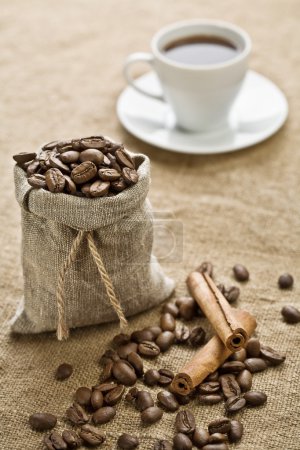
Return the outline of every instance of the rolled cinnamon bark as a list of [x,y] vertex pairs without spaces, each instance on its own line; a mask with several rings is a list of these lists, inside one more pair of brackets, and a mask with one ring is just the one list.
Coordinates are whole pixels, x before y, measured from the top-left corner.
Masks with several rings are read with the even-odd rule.
[[221,292],[207,273],[200,273],[195,271],[190,274],[187,279],[187,284],[190,294],[194,298],[209,321],[217,334],[228,350],[234,352],[239,350],[244,347],[248,339],[248,333],[233,313],[233,310]]
[[[175,377],[172,383],[172,387],[175,392],[181,395],[187,395],[209,375],[218,369],[219,367],[233,352],[226,347],[219,337],[215,335],[209,342],[198,351],[195,355],[183,368]],[[251,314],[246,311],[240,310],[233,310],[235,318],[241,323],[249,336],[253,333],[256,327],[256,320]]]

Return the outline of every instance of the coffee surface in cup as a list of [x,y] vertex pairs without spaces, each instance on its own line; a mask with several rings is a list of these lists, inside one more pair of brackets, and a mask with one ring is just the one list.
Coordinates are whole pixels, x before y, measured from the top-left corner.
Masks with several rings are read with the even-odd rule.
[[231,41],[217,36],[201,35],[195,35],[175,40],[169,43],[163,48],[163,53],[170,59],[176,62],[192,65],[207,65],[225,62],[235,57],[241,51]]

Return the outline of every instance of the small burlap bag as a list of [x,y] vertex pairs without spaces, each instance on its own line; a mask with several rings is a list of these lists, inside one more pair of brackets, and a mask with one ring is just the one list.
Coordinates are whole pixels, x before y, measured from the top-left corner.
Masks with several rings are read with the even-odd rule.
[[139,176],[138,183],[113,197],[97,198],[81,198],[62,193],[54,194],[43,189],[34,189],[28,184],[25,172],[19,166],[15,167],[15,179],[16,197],[22,212],[22,259],[24,282],[24,297],[12,323],[12,331],[20,333],[36,333],[57,329],[58,339],[67,338],[69,328],[112,321],[118,318],[122,326],[126,325],[126,316],[130,316],[158,304],[167,298],[175,287],[173,281],[165,276],[156,258],[152,255],[153,233],[153,219],[151,206],[147,197],[150,179],[150,160],[142,154],[133,155]]

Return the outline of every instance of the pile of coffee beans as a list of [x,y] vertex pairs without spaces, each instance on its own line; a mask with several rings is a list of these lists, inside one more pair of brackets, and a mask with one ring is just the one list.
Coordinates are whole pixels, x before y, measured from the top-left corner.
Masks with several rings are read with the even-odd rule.
[[102,136],[93,136],[85,138],[63,141],[54,141],[44,145],[38,153],[20,153],[13,156],[16,163],[26,171],[29,185],[37,189],[46,189],[53,193],[66,193],[72,195],[91,198],[113,196],[138,182],[138,176],[133,159],[125,149],[123,145],[114,143]]
[[[54,431],[44,437],[45,448],[49,450],[61,450],[78,447],[82,444],[89,446],[100,446],[105,442],[106,436],[98,427],[113,420],[117,413],[118,405],[122,398],[140,415],[141,426],[151,426],[160,421],[164,413],[177,413],[174,422],[176,433],[172,441],[165,439],[154,442],[153,450],[188,450],[194,447],[206,450],[228,450],[228,445],[240,441],[243,433],[243,424],[232,416],[245,408],[260,407],[266,403],[267,397],[263,391],[251,390],[254,374],[281,364],[286,358],[268,346],[262,345],[256,337],[250,338],[245,348],[231,355],[216,371],[211,374],[186,397],[174,392],[171,384],[175,374],[167,368],[144,370],[144,359],[150,362],[159,355],[169,350],[172,345],[199,347],[207,341],[205,330],[199,326],[190,329],[185,322],[204,315],[192,297],[181,297],[164,305],[160,317],[159,324],[134,331],[130,334],[120,333],[113,338],[111,348],[107,349],[99,360],[102,367],[99,384],[91,387],[83,386],[79,387],[74,394],[72,404],[65,413],[66,420],[76,429],[64,430],[61,434]],[[208,430],[198,426],[191,410],[180,408],[192,402],[194,409],[198,406],[224,403],[224,417],[218,418],[208,424]],[[56,417],[47,413],[32,414],[29,420],[31,427],[40,431],[53,429],[57,421]],[[140,443],[138,435],[124,433],[118,437],[117,445],[119,449],[137,449]],[[54,374],[57,380],[67,379],[72,373],[73,367],[65,363],[59,366]],[[238,298],[239,292],[235,286],[228,288],[223,287],[222,291],[228,294],[231,302]],[[212,274],[212,265],[204,262],[199,268]],[[155,397],[148,388],[161,387]],[[139,390],[135,385],[139,379],[146,387]]]

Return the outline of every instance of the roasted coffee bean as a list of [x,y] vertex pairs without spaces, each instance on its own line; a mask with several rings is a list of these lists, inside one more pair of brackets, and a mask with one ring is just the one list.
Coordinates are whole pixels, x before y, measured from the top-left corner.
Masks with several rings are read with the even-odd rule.
[[203,447],[202,446],[202,450],[228,450],[228,448],[227,444],[223,443],[219,443],[217,444],[208,444]]
[[110,406],[104,406],[95,411],[92,416],[92,419],[95,425],[104,424],[110,422],[114,417],[116,413],[116,411],[114,407]]
[[137,436],[132,435],[125,433],[118,438],[117,442],[118,448],[122,449],[123,450],[131,450],[137,448],[139,445],[139,440]]
[[173,315],[169,313],[165,313],[161,315],[160,320],[160,326],[163,331],[174,331],[175,329],[176,323]]
[[144,383],[149,386],[154,386],[157,384],[160,377],[160,373],[155,369],[150,369],[144,373]]
[[164,390],[165,391],[161,391],[157,394],[157,398],[160,404],[168,411],[173,412],[179,409],[179,404],[175,396],[171,392]]
[[[91,397],[91,404],[94,410],[96,410],[102,407],[104,402],[103,395],[103,394],[100,389],[96,389],[92,392]],[[112,392],[111,390],[110,392]]]
[[[118,163],[115,156],[110,152],[109,151],[106,155],[110,163],[110,167],[116,170],[117,172],[122,173],[122,169],[120,165]],[[128,187],[127,186],[123,178],[124,177],[121,177],[123,181],[124,182],[126,187]]]
[[86,197],[91,198],[92,196],[90,191],[92,184],[93,183],[86,183],[84,184],[80,187],[81,191]]
[[75,431],[71,430],[64,430],[62,433],[62,437],[64,441],[65,441],[69,448],[73,449],[74,448],[78,448],[81,444],[81,440],[77,433]]
[[221,443],[229,441],[228,440],[228,438],[226,434],[218,433],[214,433],[209,436],[208,443],[211,444],[217,444]]
[[287,305],[282,308],[281,313],[283,317],[286,322],[291,324],[298,323],[300,322],[300,311],[295,307],[291,305]]
[[37,155],[35,152],[22,152],[15,155],[13,155],[13,159],[15,160],[18,165],[22,165],[27,162],[29,162],[35,159]]
[[246,402],[248,407],[249,406],[260,406],[267,402],[267,396],[264,392],[256,391],[249,391],[244,394],[244,399]]
[[278,285],[280,289],[289,289],[293,287],[294,280],[292,276],[288,273],[285,273],[281,275],[278,280]]
[[244,362],[247,357],[247,353],[245,349],[246,348],[242,348],[242,349],[238,351],[233,353],[229,358],[230,361],[239,361]]
[[193,446],[192,443],[191,439],[185,434],[181,433],[179,433],[175,435],[173,441],[173,446],[174,450],[191,450]]
[[227,374],[229,375],[223,375],[220,377],[220,381],[222,389],[222,391],[224,395],[227,399],[233,396],[237,396],[240,395],[241,391],[240,387],[235,378],[232,374]]
[[245,369],[237,375],[236,380],[240,387],[242,392],[245,392],[250,390],[252,385],[252,375],[250,371],[246,369]]
[[235,286],[232,286],[227,289],[225,289],[224,296],[227,300],[229,303],[233,303],[233,302],[237,301],[240,295],[240,290],[239,288]]
[[109,190],[110,184],[108,181],[104,181],[98,180],[93,183],[92,184],[90,188],[90,195],[93,197],[101,197],[106,196]]
[[80,139],[80,145],[81,149],[101,149],[105,147],[107,143],[103,136],[90,136],[92,137],[84,138]]
[[232,420],[231,423],[231,427],[228,433],[228,437],[230,442],[233,443],[235,443],[239,441],[242,437],[243,433],[243,426],[241,422],[237,420]]
[[142,412],[143,411],[148,408],[154,406],[154,401],[149,391],[138,391],[136,398],[136,400],[135,405],[138,410]]
[[157,441],[154,445],[153,450],[173,450],[173,446],[169,441],[165,440],[159,440],[161,441]]
[[182,344],[187,342],[190,336],[190,332],[189,328],[185,325],[181,325],[177,327],[175,331],[175,339],[177,344]]
[[149,357],[155,357],[160,353],[160,349],[158,345],[157,346],[154,342],[148,341],[144,341],[138,345],[138,350],[139,354]]
[[104,366],[104,367],[101,374],[101,381],[103,382],[107,381],[111,378],[112,374],[112,370],[114,362],[115,361],[109,360]]
[[230,430],[231,424],[231,420],[226,417],[222,417],[217,419],[216,419],[209,423],[208,428],[209,433],[212,434],[217,433],[221,433],[225,434]]
[[211,404],[209,405],[216,404],[222,401],[223,399],[222,395],[218,394],[210,394],[208,395],[199,395],[199,399],[200,403],[207,404]]
[[158,326],[153,326],[145,328],[152,333],[152,340],[154,340],[160,335],[162,331],[160,327]]
[[121,399],[125,391],[125,387],[123,385],[119,385],[119,386],[112,390],[107,393],[106,394],[104,398],[105,404],[109,406],[113,406],[117,404]]
[[98,385],[97,385],[92,389],[97,390],[102,391],[103,395],[108,392],[118,387],[118,384],[114,383],[102,383]]
[[179,313],[179,317],[180,317],[185,320],[191,320],[196,316],[197,310],[197,305],[194,299],[190,297],[182,297],[177,300],[178,301]]
[[144,329],[142,330],[138,330],[134,331],[131,335],[131,340],[137,343],[140,343],[144,341],[152,341],[153,339],[153,333],[148,329]]
[[152,424],[158,421],[162,418],[163,414],[163,412],[160,408],[156,406],[152,406],[142,411],[141,416],[141,421],[145,424]]
[[83,406],[85,406],[90,405],[91,399],[92,390],[87,387],[81,387],[79,388],[78,388],[75,394],[75,401],[79,404]]
[[115,152],[115,156],[118,163],[122,166],[123,166],[127,167],[131,169],[135,169],[135,167],[134,162],[132,158],[125,149],[120,148]]
[[39,167],[40,169],[40,165],[39,161],[35,160],[28,165],[26,172],[27,172],[27,176],[29,177],[38,172]]
[[45,176],[41,174],[35,174],[31,176],[30,176],[27,180],[30,186],[36,189],[41,188],[45,189],[47,186]]
[[211,278],[213,275],[213,265],[209,262],[203,262],[200,266],[195,269],[197,271],[201,273],[205,273],[209,275]]
[[265,370],[268,367],[266,362],[264,359],[260,358],[247,358],[244,363],[245,364],[245,368],[249,370],[252,373],[254,373]]
[[160,351],[164,352],[168,350],[171,347],[175,340],[175,334],[170,331],[164,331],[157,337],[156,341],[155,341],[160,350]]
[[70,169],[68,165],[64,164],[60,159],[53,155],[50,155],[49,158],[50,167],[58,169],[63,173],[70,173]]
[[207,430],[206,430],[203,428],[197,427],[194,432],[192,437],[192,441],[194,445],[198,448],[201,448],[208,443],[208,440],[210,435]]
[[124,333],[120,333],[116,335],[115,335],[113,339],[113,343],[117,346],[119,346],[124,345],[129,343],[131,338],[130,339],[130,335]]
[[98,446],[104,443],[106,439],[105,435],[97,428],[91,425],[87,424],[88,425],[83,425],[80,431],[79,430],[79,434],[84,443],[89,445],[90,446]]
[[48,449],[53,450],[51,449],[60,450],[65,450],[68,448],[67,444],[59,433],[54,431],[49,435],[44,437],[44,443]]
[[57,422],[57,418],[53,415],[48,413],[33,413],[29,418],[29,423],[32,429],[39,431],[49,430],[50,429],[54,428]]
[[52,141],[46,144],[42,147],[45,150],[51,150],[53,149],[58,145],[60,141],[56,140],[54,141]]
[[244,398],[237,396],[233,396],[229,398],[228,398],[225,404],[225,408],[227,413],[230,414],[235,413],[243,409],[246,404],[246,400]]
[[194,416],[192,412],[188,410],[183,410],[178,413],[175,420],[175,426],[178,432],[180,433],[189,434],[194,432],[195,428],[195,420]]
[[136,387],[132,387],[127,393],[125,397],[125,400],[129,403],[134,403],[137,397],[139,391]]
[[238,361],[226,361],[225,363],[220,366],[219,371],[221,373],[238,373],[245,369],[245,365],[244,362]]
[[70,150],[61,154],[60,155],[59,157],[62,162],[68,164],[72,163],[76,163],[78,161],[80,153],[79,152],[74,150]]
[[55,193],[63,192],[65,185],[65,180],[64,176],[59,169],[55,168],[52,168],[46,171],[45,178],[46,184],[50,192]]
[[72,180],[68,175],[64,175],[65,181],[65,191],[70,194],[73,195],[76,193],[76,186],[74,182]]
[[133,367],[126,361],[120,360],[121,361],[114,362],[112,370],[113,375],[119,383],[123,384],[126,386],[130,386],[134,385],[137,380],[137,377]]
[[143,361],[141,357],[136,353],[135,352],[131,352],[128,356],[128,361],[133,367],[138,378],[142,376],[144,371],[143,368]]
[[212,381],[210,382],[206,382],[202,383],[198,386],[198,390],[200,394],[204,394],[204,395],[208,394],[212,394],[218,392],[220,389],[220,383],[216,381]]
[[125,182],[128,186],[130,186],[137,183],[139,178],[139,176],[136,170],[135,169],[131,169],[127,167],[124,167],[122,171],[122,176]]
[[79,154],[79,158],[80,162],[84,162],[89,161],[93,162],[96,166],[100,166],[103,163],[104,157],[103,153],[100,150],[96,149],[88,149],[83,151]]
[[95,164],[93,162],[89,161],[85,161],[73,169],[71,173],[71,177],[75,184],[82,184],[86,183],[93,178],[94,178],[97,173],[97,168]]
[[194,347],[202,345],[205,343],[206,335],[206,334],[203,328],[201,327],[196,327],[191,330],[189,341],[190,345],[194,346]]
[[248,357],[259,357],[260,355],[260,350],[261,346],[259,340],[256,338],[250,338],[247,343],[246,345],[246,349]]
[[272,365],[275,366],[279,365],[284,362],[286,358],[285,356],[280,354],[270,347],[268,346],[261,345],[260,354],[261,352],[261,357],[262,357],[266,360]]
[[236,264],[233,268],[233,270],[235,277],[237,281],[245,281],[249,280],[249,273],[246,267],[241,264]]
[[66,412],[66,416],[72,424],[76,425],[80,425],[85,423],[88,422],[89,418],[82,406],[75,402],[74,402],[72,406],[68,408]]
[[56,368],[55,377],[56,379],[61,381],[64,380],[68,378],[72,375],[73,371],[73,366],[67,363],[61,363],[63,364],[59,365],[57,369]]
[[163,314],[167,313],[171,314],[174,318],[177,318],[179,314],[179,309],[176,305],[176,304],[172,302],[168,302],[163,306],[162,311]]
[[219,375],[218,371],[216,371],[211,373],[210,373],[205,380],[206,381],[218,381]]
[[99,178],[104,181],[114,181],[120,178],[121,174],[116,170],[112,168],[100,168],[98,172]]
[[120,358],[125,359],[127,359],[128,355],[133,352],[137,353],[138,347],[137,343],[133,342],[129,342],[129,343],[119,346],[119,348],[117,350],[117,352]]
[[[61,149],[62,148],[71,146],[72,142],[72,140],[70,139],[66,139],[68,140],[63,140],[57,141],[56,146],[57,149]],[[44,148],[48,147],[46,146],[48,145],[44,146]]]
[[174,377],[174,373],[168,369],[159,369],[160,379],[159,377],[158,384],[162,386],[166,386],[170,384],[172,381]]

